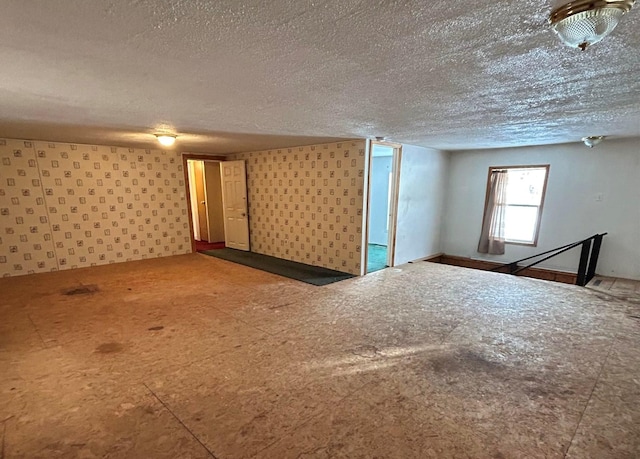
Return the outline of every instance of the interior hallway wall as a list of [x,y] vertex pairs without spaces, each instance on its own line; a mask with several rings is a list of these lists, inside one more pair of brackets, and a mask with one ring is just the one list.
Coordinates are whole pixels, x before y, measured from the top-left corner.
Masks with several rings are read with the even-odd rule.
[[197,179],[196,165],[197,161],[193,160],[187,160],[187,167],[189,188],[192,226],[195,240],[200,241],[203,236],[200,231],[199,212],[198,208]]
[[194,238],[199,241],[208,241],[208,223],[206,203],[204,162],[199,160],[187,160],[188,167],[192,216],[193,224]]
[[[603,241],[597,272],[603,275],[640,280],[640,143],[640,139],[621,140],[607,140],[593,149],[586,148],[582,143],[492,150],[478,150],[452,153],[445,228],[443,235],[443,251],[450,255],[509,262],[579,240],[597,233],[609,232]],[[550,163],[550,169],[537,247],[507,244],[505,255],[484,255],[476,251],[481,228],[489,166],[529,165]],[[577,271],[580,249],[575,249],[539,265],[547,268],[573,272]]]
[[359,275],[361,271],[362,220],[365,154],[365,140],[352,141],[236,154],[233,159],[246,159],[249,202],[249,218],[251,251],[263,254]]
[[222,197],[222,187],[220,166],[220,162],[204,161],[205,182],[205,190],[207,205],[207,214],[208,222],[209,242],[225,242],[224,221],[224,213]]
[[387,246],[388,242],[388,230],[387,225],[389,210],[389,175],[392,169],[393,156],[380,156],[372,158],[371,183],[369,237],[369,243]]
[[415,146],[403,144],[400,171],[398,202],[398,209],[394,266],[438,254],[442,252],[441,241],[441,228],[444,217],[444,208],[449,162],[449,153],[442,151]]
[[0,139],[0,275],[8,276],[75,268],[191,252],[184,179],[180,154],[172,152],[127,148]]

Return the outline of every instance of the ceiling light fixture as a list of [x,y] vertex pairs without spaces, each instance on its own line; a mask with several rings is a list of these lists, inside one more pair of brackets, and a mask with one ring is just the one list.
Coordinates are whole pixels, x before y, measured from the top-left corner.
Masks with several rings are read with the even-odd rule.
[[587,147],[592,148],[600,143],[604,140],[606,136],[590,136],[586,137],[583,137],[582,140]]
[[176,140],[176,136],[175,135],[165,134],[157,134],[156,136],[159,143],[164,146],[168,147],[173,146]]
[[600,41],[613,31],[624,14],[629,12],[636,0],[575,0],[558,7],[551,12],[549,22],[562,41],[569,46],[579,48],[584,51],[589,46]]

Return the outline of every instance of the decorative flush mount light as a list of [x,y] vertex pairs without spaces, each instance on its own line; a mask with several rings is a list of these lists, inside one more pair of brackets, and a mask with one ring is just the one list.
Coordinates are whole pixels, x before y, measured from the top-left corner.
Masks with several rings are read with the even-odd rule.
[[582,140],[587,147],[592,148],[600,143],[604,140],[606,136],[590,136],[582,138]]
[[577,47],[584,51],[589,46],[600,41],[614,30],[623,15],[629,12],[636,0],[575,0],[558,7],[552,11],[549,21],[553,29],[564,43],[571,47]]
[[161,145],[169,147],[173,145],[174,145],[175,141],[176,141],[176,137],[175,135],[165,134],[157,134],[156,136],[158,141]]

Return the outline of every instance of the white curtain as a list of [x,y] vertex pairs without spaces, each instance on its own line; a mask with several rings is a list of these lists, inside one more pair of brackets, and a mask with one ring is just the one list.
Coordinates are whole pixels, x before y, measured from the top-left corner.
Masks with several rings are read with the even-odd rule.
[[508,175],[506,170],[493,170],[491,174],[489,191],[480,240],[478,246],[478,252],[492,254],[505,254],[505,222],[507,190]]

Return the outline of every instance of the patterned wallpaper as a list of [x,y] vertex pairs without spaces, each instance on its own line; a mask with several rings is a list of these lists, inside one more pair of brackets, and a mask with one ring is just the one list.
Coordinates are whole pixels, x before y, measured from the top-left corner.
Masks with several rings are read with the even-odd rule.
[[58,266],[38,168],[35,151],[31,142],[0,139],[0,275],[18,275],[56,270]]
[[191,252],[188,218],[182,161],[179,153],[151,150],[0,139],[0,275],[7,276],[90,266]]
[[246,159],[251,249],[255,252],[359,275],[361,270],[362,221],[365,155],[365,140],[235,154],[233,159]]

